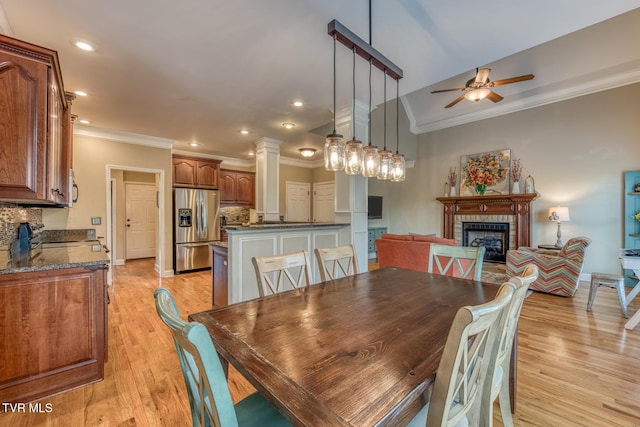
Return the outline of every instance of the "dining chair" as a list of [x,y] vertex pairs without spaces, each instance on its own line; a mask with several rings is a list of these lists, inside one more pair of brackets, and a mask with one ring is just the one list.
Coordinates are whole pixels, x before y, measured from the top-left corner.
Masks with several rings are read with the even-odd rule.
[[303,286],[309,286],[311,281],[309,256],[306,250],[301,250],[303,251],[280,255],[257,257],[252,258],[257,278],[259,295],[262,297],[269,293],[273,294],[285,290],[287,285],[292,288],[299,288]]
[[316,248],[315,252],[322,282],[348,276],[359,274],[354,245],[345,245],[333,248]]
[[154,293],[156,307],[159,317],[172,333],[188,394],[192,417],[193,426],[239,427],[246,426],[291,426],[292,424],[287,420],[266,400],[257,391],[234,405],[232,401],[226,378],[220,360],[207,329],[200,322],[185,322],[181,318],[170,291],[165,288],[159,288]]
[[458,310],[449,331],[434,382],[430,390],[431,394],[427,404],[409,423],[408,427],[441,426],[457,426],[478,425],[484,385],[489,368],[494,365],[497,354],[497,327],[504,310],[512,298],[514,284],[506,282],[500,288],[496,296],[492,301],[476,306],[465,306]]
[[432,244],[430,249],[428,269],[428,273],[433,273],[461,278],[477,280],[481,280],[482,270],[482,265],[485,252],[485,247],[466,247]]
[[513,284],[515,288],[512,299],[505,309],[498,328],[498,351],[495,363],[489,370],[488,379],[485,384],[485,389],[483,393],[483,399],[489,399],[482,404],[481,419],[480,426],[493,426],[493,410],[495,402],[498,398],[504,427],[513,427],[509,389],[509,375],[512,349],[522,306],[530,284],[537,279],[539,272],[538,267],[533,264],[527,264],[520,277],[511,277],[508,282]]

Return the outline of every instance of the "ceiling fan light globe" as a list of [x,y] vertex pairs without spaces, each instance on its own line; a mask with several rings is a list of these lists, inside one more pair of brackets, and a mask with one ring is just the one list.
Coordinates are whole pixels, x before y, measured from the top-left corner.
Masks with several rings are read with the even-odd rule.
[[477,88],[465,93],[464,97],[468,100],[473,101],[479,101],[487,97],[491,92],[491,90],[487,88]]

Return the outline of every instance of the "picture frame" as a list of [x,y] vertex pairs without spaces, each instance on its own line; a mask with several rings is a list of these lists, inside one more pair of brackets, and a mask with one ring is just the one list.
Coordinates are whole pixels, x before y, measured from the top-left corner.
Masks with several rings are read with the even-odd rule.
[[460,175],[460,196],[475,196],[505,194],[509,194],[510,188],[510,168],[511,154],[510,149],[499,150],[461,156]]

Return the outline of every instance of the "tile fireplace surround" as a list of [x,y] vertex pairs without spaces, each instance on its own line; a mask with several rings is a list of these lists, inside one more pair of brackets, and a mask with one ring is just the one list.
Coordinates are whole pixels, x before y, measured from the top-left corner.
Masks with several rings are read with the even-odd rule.
[[531,246],[531,203],[540,195],[535,194],[517,194],[463,197],[441,197],[436,199],[443,204],[443,237],[462,241],[462,222],[502,222],[509,223],[509,248],[515,249],[521,246]]

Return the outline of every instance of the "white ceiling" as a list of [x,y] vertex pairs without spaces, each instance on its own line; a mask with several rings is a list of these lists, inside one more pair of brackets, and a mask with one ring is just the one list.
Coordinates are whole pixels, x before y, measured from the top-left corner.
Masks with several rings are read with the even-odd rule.
[[[85,90],[91,96],[74,100],[73,113],[91,120],[94,127],[172,140],[174,149],[244,159],[261,136],[282,140],[281,155],[298,159],[297,149],[311,145],[321,151],[323,137],[309,132],[331,121],[332,95],[332,39],[327,34],[327,24],[335,18],[368,42],[368,0],[185,0],[177,1],[161,0],[0,0],[0,32],[58,51],[66,91]],[[405,72],[399,89],[414,133],[420,133],[610,87],[639,81],[640,59],[640,0],[546,0],[523,2],[504,0],[471,1],[373,0],[372,45]],[[463,101],[451,109],[442,108],[460,93],[429,94],[431,90],[463,86],[479,66],[492,68],[491,81],[533,72],[535,79],[495,89],[506,99],[500,103]],[[338,43],[337,62],[338,110],[351,104],[351,52]],[[357,59],[357,99],[368,104],[368,64]],[[99,47],[95,53],[84,53],[71,45],[71,39],[87,39]],[[373,80],[373,104],[382,102],[382,76],[378,71]],[[632,10],[614,20],[557,40],[552,40]],[[285,130],[280,124],[287,121],[297,124],[293,131]],[[395,85],[389,79],[388,99],[395,97]],[[295,98],[306,102],[299,110],[290,104]],[[247,137],[238,132],[242,127],[252,131]],[[201,144],[197,149],[187,145],[194,140]]]

